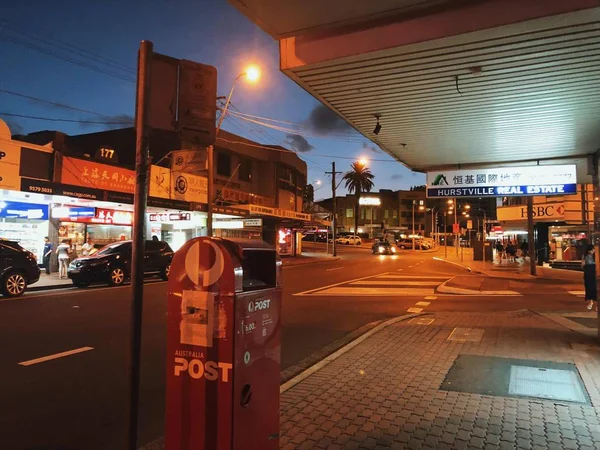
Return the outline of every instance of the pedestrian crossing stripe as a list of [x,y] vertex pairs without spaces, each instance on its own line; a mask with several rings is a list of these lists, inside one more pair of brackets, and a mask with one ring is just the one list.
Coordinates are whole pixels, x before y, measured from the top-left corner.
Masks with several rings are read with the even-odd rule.
[[383,281],[385,280],[373,281],[365,280],[363,281],[357,281],[349,283],[349,285],[370,285],[393,286],[437,286],[444,281],[437,281],[439,282],[431,281]]
[[435,292],[436,288],[450,277],[402,275],[387,272],[380,274],[354,279],[293,294],[295,296],[397,296],[432,296]]
[[569,294],[580,297],[585,297],[585,291],[568,291]]
[[334,287],[307,294],[302,294],[304,295],[342,296],[422,296],[429,295],[434,293],[434,289],[404,288],[383,288],[361,287]]

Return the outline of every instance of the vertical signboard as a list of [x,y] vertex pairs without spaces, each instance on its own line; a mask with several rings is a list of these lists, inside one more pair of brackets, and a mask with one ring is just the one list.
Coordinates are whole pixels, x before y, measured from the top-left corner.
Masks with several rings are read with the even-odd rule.
[[216,106],[217,84],[217,71],[215,67],[184,60],[180,60],[180,67],[178,116],[179,130],[183,138],[191,140],[197,144],[206,146],[213,145],[215,141]]

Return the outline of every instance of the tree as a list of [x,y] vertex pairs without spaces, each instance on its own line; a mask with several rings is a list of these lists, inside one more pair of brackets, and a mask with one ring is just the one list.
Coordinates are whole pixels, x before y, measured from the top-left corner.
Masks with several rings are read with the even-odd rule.
[[374,176],[369,168],[359,162],[354,162],[351,166],[351,170],[346,173],[343,177],[343,180],[346,188],[350,194],[354,194],[356,199],[354,219],[355,224],[354,229],[355,235],[358,230],[359,213],[360,211],[359,199],[362,192],[370,192],[374,185],[374,181],[373,183]]
[[309,211],[312,206],[314,202],[314,188],[312,184],[307,184],[304,189],[302,194],[303,198],[303,207],[304,211]]

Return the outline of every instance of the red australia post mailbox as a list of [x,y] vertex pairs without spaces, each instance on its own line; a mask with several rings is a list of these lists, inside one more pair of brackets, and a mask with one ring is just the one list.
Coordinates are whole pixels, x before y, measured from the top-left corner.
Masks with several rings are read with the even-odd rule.
[[262,450],[277,449],[279,444],[279,415],[281,296],[280,275],[281,263],[275,250],[262,241],[234,239],[196,238],[186,243],[174,256],[170,270],[168,288],[168,323],[166,421],[165,450]]

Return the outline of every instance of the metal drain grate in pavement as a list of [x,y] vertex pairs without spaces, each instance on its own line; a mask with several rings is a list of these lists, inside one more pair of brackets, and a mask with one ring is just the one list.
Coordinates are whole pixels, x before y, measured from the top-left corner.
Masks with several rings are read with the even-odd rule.
[[472,342],[477,342],[481,341],[484,333],[484,329],[478,328],[470,328],[456,327],[447,339],[447,340],[451,341]]
[[582,403],[586,403],[585,395],[580,385],[577,374],[572,371],[567,370],[522,366],[511,366],[510,372],[509,391],[510,395],[544,398],[548,399]]
[[408,322],[408,323],[416,325],[429,325],[434,322],[435,319],[423,317],[416,317],[412,319]]
[[440,390],[486,395],[520,398],[535,398],[558,402],[570,402],[580,404],[591,404],[590,399],[580,375],[575,364],[535,360],[528,360],[464,354],[457,357],[440,386]]

